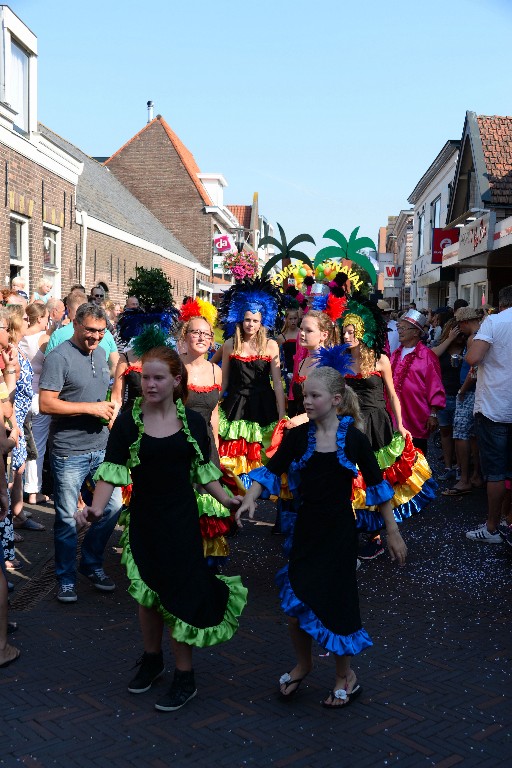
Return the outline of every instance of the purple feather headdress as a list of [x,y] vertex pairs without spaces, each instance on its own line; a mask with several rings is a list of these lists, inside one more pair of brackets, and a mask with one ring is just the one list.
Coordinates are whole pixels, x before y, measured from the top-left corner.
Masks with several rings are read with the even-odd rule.
[[315,367],[331,367],[338,371],[343,377],[354,372],[351,364],[353,364],[352,356],[347,350],[350,346],[347,344],[333,346],[329,348],[319,348],[317,352],[313,353],[311,357],[315,362]]

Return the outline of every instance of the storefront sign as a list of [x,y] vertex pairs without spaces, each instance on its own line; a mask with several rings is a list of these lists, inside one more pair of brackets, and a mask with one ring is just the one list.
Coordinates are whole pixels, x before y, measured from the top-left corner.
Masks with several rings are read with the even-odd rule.
[[493,249],[493,240],[496,218],[495,213],[491,212],[480,217],[470,224],[461,229],[459,241],[459,261],[481,253],[484,253]]
[[223,253],[235,251],[235,246],[231,235],[225,234],[223,235],[218,235],[213,238],[214,247],[217,253]]
[[448,247],[459,241],[460,228],[455,228],[448,230],[444,230],[440,228],[435,228],[433,233],[432,256],[431,264],[441,264],[443,261],[443,252],[444,248]]

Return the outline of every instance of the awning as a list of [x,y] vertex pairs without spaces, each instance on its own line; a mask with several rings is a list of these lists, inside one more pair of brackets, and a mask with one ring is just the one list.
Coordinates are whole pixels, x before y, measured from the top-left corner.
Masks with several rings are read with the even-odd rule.
[[439,267],[420,276],[417,280],[417,285],[420,287],[426,287],[440,282],[440,269]]

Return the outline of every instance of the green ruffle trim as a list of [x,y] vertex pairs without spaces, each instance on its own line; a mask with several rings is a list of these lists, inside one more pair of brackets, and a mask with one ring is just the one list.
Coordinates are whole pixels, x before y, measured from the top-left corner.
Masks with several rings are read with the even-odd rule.
[[374,452],[380,468],[383,470],[393,465],[398,457],[401,455],[405,447],[405,440],[399,432],[395,432],[391,441],[389,444]]
[[261,427],[258,423],[250,421],[242,420],[229,421],[221,408],[219,408],[219,435],[225,440],[231,440],[243,438],[250,443],[260,442],[266,449],[270,444],[270,440],[273,432],[278,422],[277,421],[265,427]]
[[[230,517],[230,511],[210,495],[206,493],[201,493],[195,491],[196,500],[200,517],[205,515],[209,517],[222,518]],[[230,490],[226,488],[226,493],[231,496]]]
[[247,589],[243,586],[240,576],[225,577],[219,575],[215,577],[226,583],[229,589],[229,595],[224,617],[221,623],[215,626],[204,628],[197,628],[183,621],[167,611],[162,605],[156,592],[150,589],[142,580],[132,555],[129,540],[129,514],[127,509],[124,515],[124,521],[127,526],[121,537],[120,542],[123,547],[121,561],[125,565],[130,584],[128,591],[137,602],[145,607],[158,610],[162,616],[165,623],[170,629],[173,638],[179,642],[198,647],[209,647],[227,641],[233,637],[238,628],[238,619],[247,603]]
[[[203,457],[197,442],[191,434],[186,417],[185,407],[180,398],[176,402],[177,417],[183,422],[183,429],[187,440],[194,448],[195,456],[192,461],[191,470],[191,482],[198,483],[203,485],[216,480],[222,477],[222,472],[211,462],[203,463]],[[141,439],[144,432],[144,427],[142,417],[142,397],[138,397],[134,402],[132,413],[133,418],[138,430],[138,435],[136,440],[130,445],[129,450],[130,457],[127,463],[127,468],[132,468],[140,464],[139,456]]]
[[103,462],[98,468],[93,478],[96,483],[99,480],[109,483],[115,486],[125,486],[131,484],[131,477],[129,469],[125,465],[121,465],[109,462]]

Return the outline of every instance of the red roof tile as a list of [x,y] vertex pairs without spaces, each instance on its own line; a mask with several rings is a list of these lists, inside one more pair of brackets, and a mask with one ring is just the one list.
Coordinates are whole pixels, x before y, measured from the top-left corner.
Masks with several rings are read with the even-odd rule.
[[212,206],[213,203],[201,182],[197,176],[200,170],[192,154],[161,116],[157,116],[154,120],[149,123],[127,142],[103,164],[107,166],[111,159],[121,152],[127,146],[134,141],[151,126],[159,122],[165,131],[173,146],[180,158],[191,179],[195,185],[206,206]]
[[252,206],[248,205],[228,205],[227,207],[245,229],[249,230],[251,225]]
[[512,205],[512,116],[477,116],[477,119],[492,198],[492,203],[497,204]]

